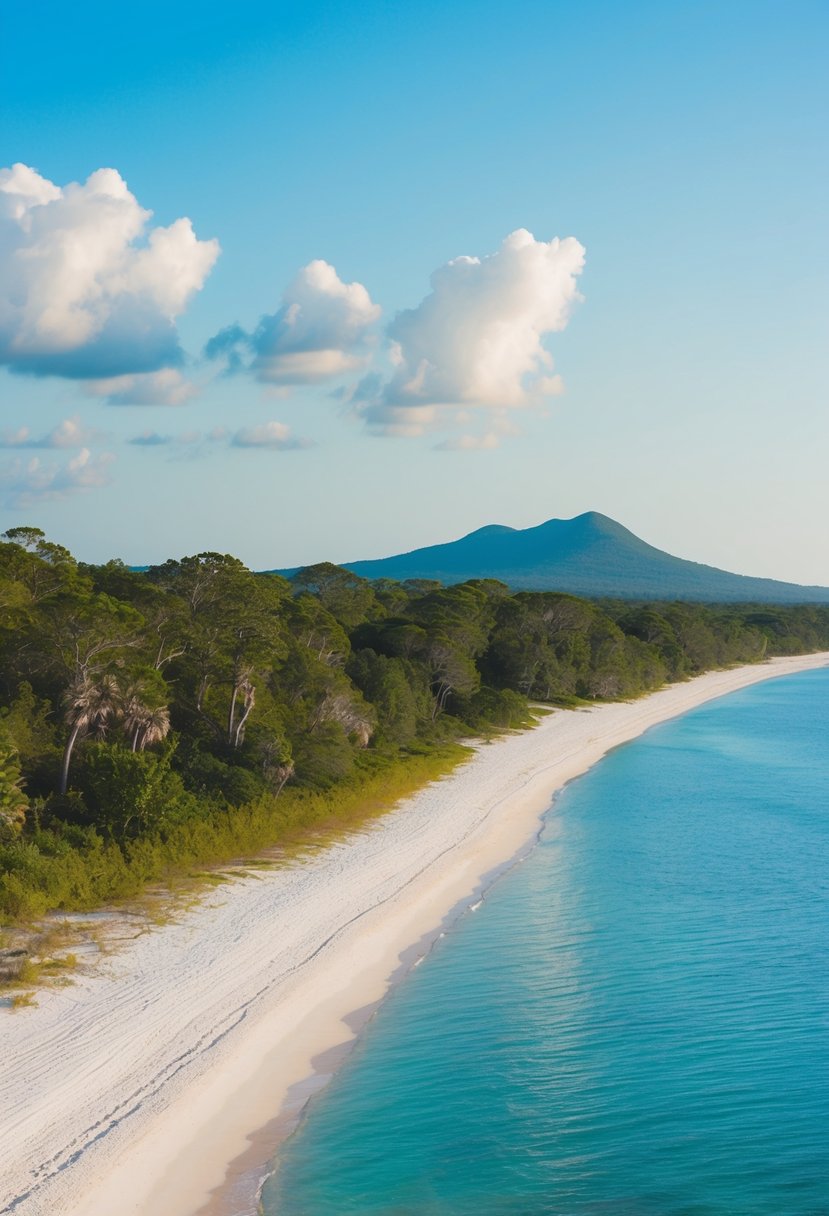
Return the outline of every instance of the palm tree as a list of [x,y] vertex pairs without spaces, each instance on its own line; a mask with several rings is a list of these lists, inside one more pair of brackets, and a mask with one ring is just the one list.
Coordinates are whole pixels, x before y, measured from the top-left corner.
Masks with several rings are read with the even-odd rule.
[[295,766],[293,761],[286,753],[286,746],[284,740],[273,738],[260,745],[260,752],[263,775],[274,793],[278,796],[286,783],[295,773]]
[[65,719],[71,730],[64,751],[59,784],[59,794],[66,794],[70,762],[75,743],[81,738],[93,731],[103,733],[111,720],[120,711],[121,697],[117,682],[113,676],[105,675],[96,680],[84,676],[70,687],[64,699],[66,707]]
[[125,696],[122,709],[124,731],[131,742],[131,751],[143,751],[146,746],[162,741],[168,734],[170,727],[169,709],[165,706],[151,706],[145,698],[145,691],[140,683],[132,686]]

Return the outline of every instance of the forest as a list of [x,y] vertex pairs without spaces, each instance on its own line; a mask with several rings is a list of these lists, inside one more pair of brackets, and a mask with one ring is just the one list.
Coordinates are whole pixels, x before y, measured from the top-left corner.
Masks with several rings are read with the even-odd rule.
[[343,825],[394,801],[465,756],[459,740],[530,724],[533,706],[572,707],[599,700],[632,698],[715,667],[762,661],[765,657],[829,649],[829,606],[712,605],[585,600],[557,592],[511,592],[496,580],[477,580],[449,587],[425,580],[371,582],[328,563],[304,568],[290,579],[252,572],[232,556],[208,552],[137,571],[118,561],[86,566],[36,528],[14,528],[0,540],[0,917],[17,923],[55,909],[84,909],[134,895],[150,883]]

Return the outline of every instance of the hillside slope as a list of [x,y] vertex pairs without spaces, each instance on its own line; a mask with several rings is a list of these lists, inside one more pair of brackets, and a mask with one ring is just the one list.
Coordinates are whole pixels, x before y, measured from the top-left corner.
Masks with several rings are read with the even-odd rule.
[[557,590],[588,597],[610,597],[632,599],[677,599],[708,602],[829,603],[829,588],[801,586],[770,579],[742,576],[676,557],[651,546],[608,517],[593,511],[568,520],[552,519],[533,528],[518,530],[500,525],[485,526],[456,541],[427,547],[382,559],[343,563],[344,567],[368,579],[388,578],[398,580],[425,578],[452,584],[476,578],[496,578],[517,590]]

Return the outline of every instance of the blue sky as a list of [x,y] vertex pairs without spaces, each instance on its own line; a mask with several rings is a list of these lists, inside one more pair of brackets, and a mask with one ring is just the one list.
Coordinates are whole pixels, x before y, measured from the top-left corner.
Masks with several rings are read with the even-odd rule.
[[738,571],[829,585],[826,346],[827,298],[827,5],[823,3],[525,3],[243,3],[205,15],[202,5],[145,3],[140,11],[82,2],[7,11],[0,57],[0,166],[29,165],[40,177],[5,177],[0,285],[1,522],[34,522],[86,560],[152,561],[209,548],[235,553],[256,568],[368,557],[451,538],[490,521],[523,526],[596,508],[668,551]]

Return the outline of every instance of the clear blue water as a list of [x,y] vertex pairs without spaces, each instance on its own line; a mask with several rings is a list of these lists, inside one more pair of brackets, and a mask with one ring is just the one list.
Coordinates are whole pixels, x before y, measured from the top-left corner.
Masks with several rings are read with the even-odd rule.
[[829,1207],[829,672],[818,671],[763,684],[703,707],[616,751],[559,796],[536,850],[492,887],[479,910],[464,917],[389,998],[351,1056],[286,1145],[263,1197],[265,1213],[283,1216],[464,1216],[583,1216],[826,1216]]

